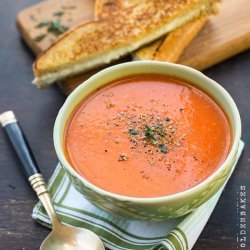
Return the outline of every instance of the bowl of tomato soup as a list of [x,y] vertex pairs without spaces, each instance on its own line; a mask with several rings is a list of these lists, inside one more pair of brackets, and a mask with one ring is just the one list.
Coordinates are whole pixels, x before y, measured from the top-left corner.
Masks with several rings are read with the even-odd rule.
[[188,213],[205,202],[217,192],[227,179],[235,160],[241,133],[241,124],[239,112],[233,100],[224,88],[195,69],[180,65],[168,63],[148,61],[121,64],[111,67],[100,72],[90,78],[74,90],[67,99],[57,116],[54,128],[54,141],[56,152],[61,164],[71,180],[73,186],[93,204],[107,211],[118,215],[136,219],[144,219],[159,220],[181,216]]

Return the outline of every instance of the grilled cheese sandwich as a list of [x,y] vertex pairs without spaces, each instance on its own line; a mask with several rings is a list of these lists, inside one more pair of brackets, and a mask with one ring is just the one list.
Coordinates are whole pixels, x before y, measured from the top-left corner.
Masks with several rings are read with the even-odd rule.
[[115,13],[108,18],[89,22],[81,24],[68,32],[53,45],[41,54],[36,60],[33,66],[35,77],[34,82],[39,88],[69,76],[78,74],[108,63],[136,50],[142,46],[151,42],[161,37],[165,34],[190,21],[205,16],[216,13],[217,11],[216,4],[218,0],[171,0],[167,1],[159,0],[137,0],[133,1],[128,1],[128,5],[122,13]]

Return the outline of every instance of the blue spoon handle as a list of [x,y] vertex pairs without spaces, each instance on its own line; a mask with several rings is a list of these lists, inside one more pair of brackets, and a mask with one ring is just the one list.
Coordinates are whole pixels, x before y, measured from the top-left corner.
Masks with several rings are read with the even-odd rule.
[[42,174],[41,174],[31,149],[23,132],[13,112],[12,111],[8,111],[0,114],[0,122],[2,125],[21,163],[20,166],[22,171],[39,198],[43,204],[49,216],[54,227],[60,224],[60,223],[54,209],[47,189]]
[[12,111],[8,111],[1,114],[0,115],[0,122],[2,125],[6,133],[9,138],[12,145],[21,163],[20,167],[22,171],[27,179],[33,175],[39,173],[40,173],[40,171],[37,164],[31,149],[25,136],[13,112]]

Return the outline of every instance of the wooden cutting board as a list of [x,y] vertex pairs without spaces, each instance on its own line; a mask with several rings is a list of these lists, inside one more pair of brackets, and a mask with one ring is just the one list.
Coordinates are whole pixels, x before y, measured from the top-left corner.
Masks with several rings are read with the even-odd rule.
[[[219,15],[210,17],[209,21],[205,25],[202,30],[185,51],[177,63],[183,64],[202,70],[207,68],[247,49],[250,48],[250,0],[225,0],[220,6],[220,11]],[[17,17],[17,24],[23,38],[36,55],[50,46],[59,37],[52,33],[47,34],[45,37],[38,41],[46,31],[47,27],[36,27],[43,22],[60,20],[60,24],[70,27],[74,26],[85,20],[94,20],[94,0],[50,0],[43,1],[20,12]],[[64,80],[59,85],[65,94],[69,94],[78,84],[82,82],[98,70],[94,70],[83,75]]]

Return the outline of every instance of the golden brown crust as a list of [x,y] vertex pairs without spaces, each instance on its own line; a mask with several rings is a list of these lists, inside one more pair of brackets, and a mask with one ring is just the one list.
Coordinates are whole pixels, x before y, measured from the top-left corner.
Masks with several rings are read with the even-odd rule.
[[[59,47],[57,46],[61,46],[61,41],[62,42],[68,38],[70,36],[75,33],[75,31],[82,27],[84,27],[90,24],[91,25],[95,25],[96,23],[96,27],[99,23],[100,24],[104,22],[96,20],[94,21],[90,21],[81,23],[80,25],[72,28],[66,32],[65,32],[63,36],[62,36],[53,44],[47,49],[38,55],[35,60],[33,64],[33,69],[36,76],[36,72],[37,74],[38,75],[43,72],[38,72],[39,70],[39,62],[41,58],[42,58],[51,51],[56,52],[52,49]],[[46,67],[48,66],[49,67],[49,63],[50,63],[54,64],[53,60],[52,62],[46,61]],[[60,47],[59,50],[63,49],[64,48]],[[63,51],[66,53],[67,53],[67,51]],[[67,50],[67,48],[64,49]],[[47,60],[47,58],[44,59]],[[48,64],[47,66],[47,62]]]
[[[183,25],[183,26],[171,32],[164,38],[158,39],[158,40],[147,45],[135,51],[133,55],[134,60],[162,60],[172,62],[177,62],[178,58],[179,58],[183,51],[197,34],[201,28],[205,24],[205,17],[197,21],[197,20],[191,22]],[[95,0],[95,19],[104,19],[109,17],[115,13],[122,12],[125,7],[125,2],[128,2],[129,0],[125,1],[121,3],[119,1],[105,0]],[[135,0],[130,0],[130,2]],[[176,47],[176,42],[178,43]]]
[[[167,34],[166,36],[155,41],[140,48],[132,53],[133,60],[153,60],[156,52],[162,43],[166,38],[169,35]],[[170,35],[173,32],[175,32],[175,30],[169,33]]]
[[154,56],[153,60],[165,61],[172,62],[177,62],[182,53],[185,49],[191,42],[201,29],[205,23],[208,17],[204,17],[197,20],[191,22],[177,29],[169,34],[164,41],[159,47]]
[[[108,19],[99,21],[94,21],[81,24],[68,32],[53,45],[38,57],[34,65],[34,72],[37,77],[45,75],[49,73],[52,74],[66,68],[68,69],[80,63],[84,64],[82,68],[71,72],[76,73],[82,72],[101,64],[107,63],[114,59],[119,58],[122,54],[126,54],[136,49],[144,43],[152,41],[162,35],[162,29],[171,22],[174,24],[168,30],[164,29],[164,32],[170,31],[181,25],[185,22],[200,15],[204,12],[210,14],[215,12],[214,4],[218,1],[214,0],[171,0],[167,1],[163,0],[136,0],[132,1],[110,0],[110,3],[115,1],[119,7],[122,2],[127,4],[122,12],[114,12]],[[120,51],[101,62],[94,61],[93,65],[87,65],[99,56],[104,58],[105,54],[111,51]],[[182,22],[175,21],[186,15],[193,10],[197,11]],[[51,82],[57,80],[53,78],[49,80],[43,79],[43,81]],[[118,50],[125,47],[124,51]],[[71,75],[70,70],[66,75]],[[55,78],[61,77],[56,75]]]
[[177,62],[182,53],[185,49],[191,42],[201,29],[205,23],[208,17],[202,17],[202,18],[190,22],[171,32],[167,35],[164,39],[158,40],[149,45],[147,45],[133,53],[134,60],[155,60],[171,62]]
[[110,16],[115,14],[116,13],[121,13],[124,11],[122,10],[126,8],[126,3],[130,1],[131,2],[135,1],[133,0],[120,1],[110,0],[95,0],[95,8],[94,13],[95,19],[105,19],[110,18]]

